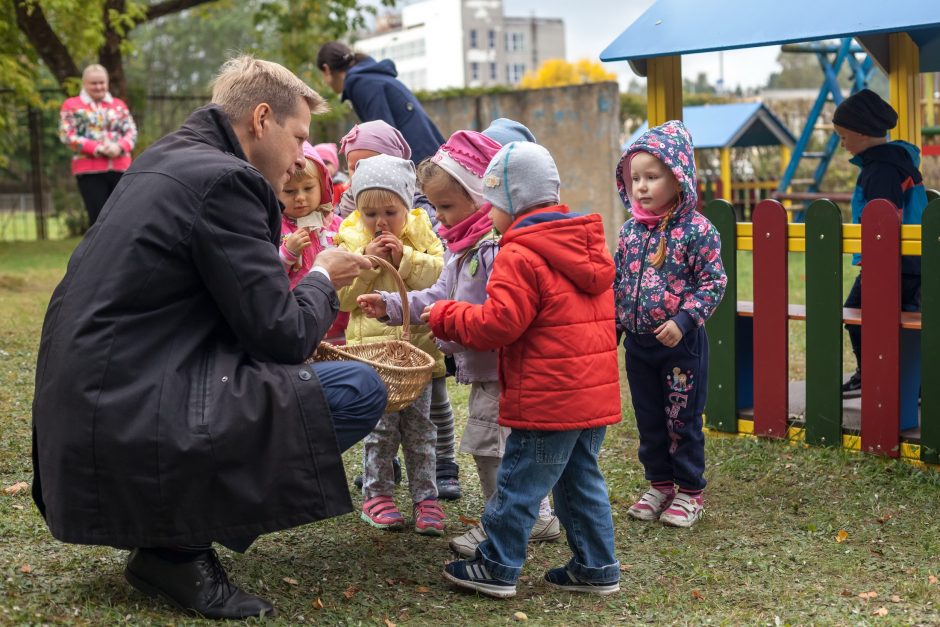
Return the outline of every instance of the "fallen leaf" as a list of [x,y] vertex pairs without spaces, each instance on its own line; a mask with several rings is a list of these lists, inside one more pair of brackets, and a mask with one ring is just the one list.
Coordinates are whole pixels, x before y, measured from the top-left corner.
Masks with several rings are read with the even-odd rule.
[[319,610],[324,608],[324,605],[319,597],[312,602],[312,606],[316,609]]
[[19,568],[20,572],[25,573],[23,574],[28,574],[32,572],[32,568],[31,567],[28,563],[24,563]]
[[384,620],[384,624],[388,627],[396,627],[396,623],[392,622],[387,616]]
[[631,564],[627,564],[621,563],[620,568],[620,572],[625,572],[631,569],[632,565]]
[[892,519],[894,517],[890,514],[887,514],[878,519],[879,523],[883,524]]
[[852,592],[847,589],[843,589],[840,594],[843,596],[849,597],[850,596],[854,596]]
[[527,621],[528,619],[527,615],[524,612],[518,611],[513,614],[513,616],[514,620],[519,621]]
[[352,599],[353,596],[358,592],[358,588],[354,586],[350,586],[343,592],[343,596],[348,600]]
[[788,464],[785,464],[785,469],[791,469],[793,466],[794,465],[790,463],[786,463]]
[[844,542],[847,539],[849,534],[844,529],[840,529],[836,535],[835,540],[838,543]]
[[394,579],[388,578],[386,580],[385,578],[385,583],[390,586],[395,586],[397,582]]
[[888,611],[886,607],[880,607],[872,613],[874,615],[883,617],[887,615]]
[[298,581],[295,579],[288,577],[284,577],[282,580],[286,583],[290,585],[294,585],[294,586],[298,585]]
[[477,526],[480,524],[478,519],[469,518],[463,515],[459,515],[458,518],[459,522],[469,526]]
[[416,588],[416,592],[421,593],[428,593],[431,591],[429,587],[423,586],[419,586]]
[[930,575],[928,578],[928,583],[932,585],[936,585],[938,583],[938,579],[935,575]]
[[691,593],[693,597],[694,598],[698,600],[704,600],[704,597],[702,593],[697,589],[693,589]]
[[867,591],[869,592],[862,592],[858,594],[859,598],[866,600],[871,600],[869,599],[877,598],[878,595],[877,592],[871,591]]
[[29,483],[21,481],[3,488],[4,494],[11,495],[15,495],[29,488]]
[[17,510],[23,510],[24,508],[24,506],[19,504],[13,504],[12,507]]
[[890,601],[894,603],[898,603],[902,600],[900,596],[898,595],[891,595],[890,597]]

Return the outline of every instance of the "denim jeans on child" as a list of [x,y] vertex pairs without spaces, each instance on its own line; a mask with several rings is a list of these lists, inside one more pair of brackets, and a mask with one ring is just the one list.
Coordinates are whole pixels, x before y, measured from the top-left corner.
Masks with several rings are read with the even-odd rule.
[[645,478],[651,482],[674,481],[681,488],[692,490],[705,489],[703,415],[707,393],[708,341],[703,327],[698,327],[685,334],[675,347],[669,348],[660,343],[653,334],[639,334],[627,333],[625,342],[626,354],[626,369],[640,438],[639,458],[645,469]]
[[598,456],[606,431],[606,426],[588,429],[567,431],[536,431],[513,429],[507,438],[505,452],[498,472],[497,492],[487,501],[482,523],[488,538],[478,546],[477,553],[492,576],[499,580],[512,583],[518,580],[527,552],[529,535],[538,516],[540,502],[549,491],[553,490],[556,512],[567,533],[567,539],[573,555],[566,567],[582,581],[599,584],[619,582],[619,564],[614,553],[614,530],[607,487],[598,464]]

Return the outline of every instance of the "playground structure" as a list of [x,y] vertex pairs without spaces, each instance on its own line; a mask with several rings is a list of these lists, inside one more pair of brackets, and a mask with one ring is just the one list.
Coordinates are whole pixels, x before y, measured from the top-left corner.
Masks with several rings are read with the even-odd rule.
[[[782,121],[764,104],[747,102],[683,107],[682,119],[695,141],[697,170],[699,174],[700,197],[707,201],[715,197],[728,199],[733,206],[741,208],[741,217],[749,216],[752,208],[778,188],[776,180],[739,181],[732,176],[732,150],[740,148],[774,147],[779,150],[781,163],[787,163],[797,141]],[[702,151],[719,151],[719,177],[715,180],[703,180],[701,162],[704,156]],[[624,150],[650,127],[644,122],[623,145]]]
[[[785,207],[776,200],[764,200],[754,209],[754,223],[737,223],[730,204],[715,199],[703,209],[722,234],[722,257],[730,279],[726,297],[707,324],[711,341],[709,395],[706,416],[707,426],[715,431],[800,440],[812,445],[845,446],[874,454],[940,464],[940,391],[928,384],[935,379],[936,361],[919,357],[940,352],[940,202],[933,200],[925,210],[922,225],[901,225],[896,207],[880,199],[866,205],[861,225],[843,225],[840,208],[829,200],[817,200],[808,207],[806,224],[789,224]],[[901,0],[886,4],[873,0],[834,0],[823,7],[810,0],[771,4],[726,0],[719,4],[658,0],[601,53],[601,61],[628,61],[636,73],[647,78],[648,120],[651,127],[682,116],[680,55],[779,44],[791,44],[840,39],[843,62],[850,54],[858,65],[856,79],[861,80],[874,63],[883,69],[889,78],[889,100],[900,116],[891,137],[920,146],[923,123],[920,72],[940,72],[940,4]],[[862,357],[863,382],[859,423],[845,424],[842,394],[842,324],[862,324],[863,334]],[[789,320],[806,320],[806,406],[802,415],[791,419],[788,356]],[[900,255],[922,255],[922,311],[914,315],[900,311]],[[866,266],[862,310],[842,310],[842,255],[864,251]],[[787,271],[790,252],[806,252],[806,305],[789,304]],[[751,250],[753,257],[754,302],[737,302],[737,250]],[[854,38],[869,56],[864,61],[856,60],[849,38]],[[916,396],[922,380],[929,383],[922,388],[919,417]],[[701,24],[722,24],[723,28],[703,30]],[[824,103],[829,90],[825,85],[819,94]]]

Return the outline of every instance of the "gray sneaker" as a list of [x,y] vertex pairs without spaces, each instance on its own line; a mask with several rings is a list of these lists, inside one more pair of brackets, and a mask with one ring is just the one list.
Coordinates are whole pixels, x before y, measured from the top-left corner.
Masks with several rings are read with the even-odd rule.
[[[449,548],[462,557],[471,558],[475,557],[477,547],[487,536],[481,525],[477,525],[472,527],[465,533],[450,540]],[[537,519],[530,535],[529,542],[553,542],[561,536],[561,527],[557,516],[553,516],[549,519]]]

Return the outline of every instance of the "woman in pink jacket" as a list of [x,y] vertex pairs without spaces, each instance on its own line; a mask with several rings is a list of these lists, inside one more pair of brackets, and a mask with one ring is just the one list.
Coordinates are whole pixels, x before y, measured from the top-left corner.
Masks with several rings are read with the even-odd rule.
[[67,99],[60,108],[60,140],[73,150],[72,173],[76,177],[89,219],[89,227],[95,223],[97,217],[121,176],[131,164],[131,154],[137,138],[136,126],[126,104],[109,93],[108,74],[104,66],[93,64],[85,68],[82,79],[83,88],[80,95]]

